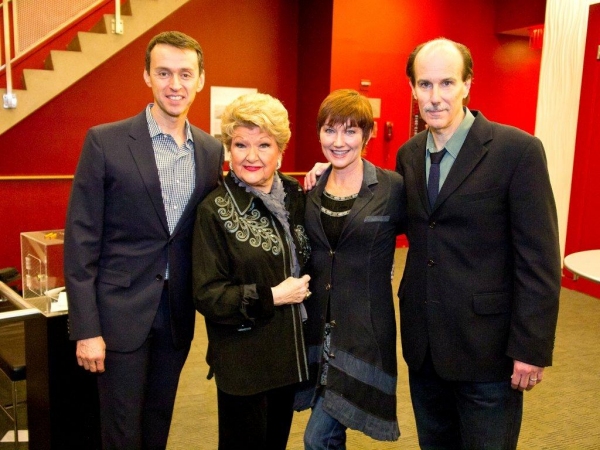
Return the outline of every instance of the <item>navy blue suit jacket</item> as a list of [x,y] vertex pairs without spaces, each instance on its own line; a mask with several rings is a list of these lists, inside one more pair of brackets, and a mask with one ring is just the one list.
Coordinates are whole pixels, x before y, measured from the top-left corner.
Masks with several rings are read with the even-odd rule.
[[74,341],[102,335],[108,350],[126,352],[139,348],[148,335],[160,301],[167,265],[169,265],[169,297],[174,346],[187,346],[194,336],[195,310],[192,298],[191,255],[191,242],[196,205],[216,187],[222,174],[223,145],[206,133],[192,126],[195,151],[196,178],[194,191],[173,233],[169,232],[154,153],[144,111],[136,116],[122,121],[93,127],[88,131],[74,180],[67,215],[65,234],[65,279],[69,305],[70,336]]

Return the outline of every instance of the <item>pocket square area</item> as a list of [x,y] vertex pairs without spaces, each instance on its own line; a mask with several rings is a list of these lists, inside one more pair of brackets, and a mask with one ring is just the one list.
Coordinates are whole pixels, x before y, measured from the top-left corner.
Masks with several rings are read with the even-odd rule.
[[390,218],[389,214],[384,216],[367,216],[364,220],[365,223],[372,222],[389,222]]

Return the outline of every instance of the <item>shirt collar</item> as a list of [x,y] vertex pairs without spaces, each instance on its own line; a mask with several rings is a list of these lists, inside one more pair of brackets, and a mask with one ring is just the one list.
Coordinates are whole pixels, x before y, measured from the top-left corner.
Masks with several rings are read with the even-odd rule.
[[[463,109],[465,116],[457,129],[445,145],[445,149],[455,160],[460,150],[475,119],[475,117],[467,107],[463,107]],[[433,138],[432,133],[428,131],[427,140],[427,149],[429,153],[437,151]]]
[[[155,103],[151,103],[147,105],[146,112],[146,118],[151,139],[159,135],[164,134],[160,127],[152,115],[151,110]],[[185,129],[187,141],[193,142],[193,137],[188,119],[186,117],[185,125]]]

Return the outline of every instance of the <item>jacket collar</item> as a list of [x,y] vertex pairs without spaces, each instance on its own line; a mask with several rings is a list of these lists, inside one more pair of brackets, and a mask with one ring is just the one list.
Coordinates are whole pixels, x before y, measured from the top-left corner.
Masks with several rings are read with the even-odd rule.
[[[355,221],[356,216],[367,206],[374,196],[372,189],[374,185],[378,184],[377,171],[376,166],[363,158],[363,179],[361,187],[349,214],[345,219],[338,243],[338,245],[342,245],[350,230],[360,225],[360,222]],[[315,206],[315,211],[319,211],[321,207],[321,200],[327,181],[332,169],[331,165],[322,175],[319,179],[314,189],[309,193],[308,197]],[[325,245],[329,245],[321,226],[318,232]]]
[[[224,187],[231,197],[236,208],[239,214],[243,215],[246,214],[251,207],[254,199],[260,199],[254,194],[248,191],[243,187],[238,185],[233,177],[233,176],[230,170],[224,180]],[[290,187],[289,179],[284,175],[278,172],[277,173],[282,183],[284,191],[286,192],[286,204],[287,204]]]
[[[452,166],[438,196],[435,207],[431,212],[439,208],[444,202],[464,181],[475,168],[488,151],[488,143],[493,140],[493,133],[491,123],[478,111],[471,111],[475,117],[473,124],[458,155],[456,160]],[[418,190],[423,206],[426,210],[430,210],[427,194],[426,180],[425,175],[425,152],[427,133],[421,133],[414,141],[411,151],[415,152],[412,159],[415,172],[423,175],[417,178]]]
[[[132,119],[129,134],[130,139],[129,148],[137,166],[151,201],[165,231],[169,234],[169,229],[163,201],[160,182],[146,115],[146,109]],[[174,237],[189,215],[194,213],[196,207],[205,188],[206,177],[201,173],[210,163],[207,152],[203,151],[205,139],[199,129],[190,125],[189,129],[193,138],[194,144],[195,172],[195,187],[189,200],[172,234]]]
[[257,197],[250,192],[248,192],[243,188],[236,183],[230,170],[224,178],[224,187],[225,189],[232,199],[236,209],[240,215],[245,215],[250,208],[254,199]]
[[446,200],[464,181],[468,177],[488,151],[487,143],[492,140],[492,129],[491,124],[479,111],[474,111],[475,120],[455,161],[441,189],[436,202],[438,206]]
[[[352,222],[354,218],[372,199],[374,195],[372,191],[372,186],[378,184],[377,171],[377,167],[367,160],[363,159],[363,181],[359,193],[345,222],[342,232],[342,237],[347,228]],[[321,206],[321,199],[329,176],[332,170],[330,165],[319,179],[314,189],[309,193],[309,197],[319,210]]]
[[129,134],[130,139],[129,144],[130,151],[135,161],[148,194],[156,212],[166,233],[169,234],[169,229],[162,197],[161,186],[153,150],[152,142],[148,128],[146,117],[146,109],[132,119]]
[[[359,197],[366,192],[363,191],[373,185],[378,183],[376,168],[376,166],[367,160],[363,158],[363,179],[361,189],[359,193]],[[320,199],[332,170],[331,164],[320,177],[314,189],[313,188],[314,193],[311,197]]]

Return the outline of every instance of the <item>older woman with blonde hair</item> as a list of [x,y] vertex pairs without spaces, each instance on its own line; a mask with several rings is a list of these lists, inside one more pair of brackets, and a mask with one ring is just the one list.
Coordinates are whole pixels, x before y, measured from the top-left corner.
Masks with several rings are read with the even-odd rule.
[[222,139],[229,154],[229,171],[222,185],[215,189],[197,208],[193,245],[194,298],[197,310],[205,317],[209,342],[206,360],[210,367],[209,377],[215,376],[217,388],[219,427],[219,449],[285,449],[292,420],[294,396],[298,383],[308,380],[308,365],[303,336],[303,323],[306,316],[302,301],[310,295],[308,285],[310,277],[303,274],[310,250],[304,228],[304,192],[297,181],[278,172],[285,149],[291,135],[287,111],[280,101],[268,95],[259,93],[241,96],[225,108],[221,118]]

